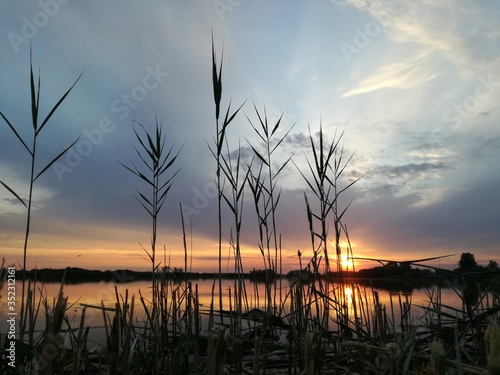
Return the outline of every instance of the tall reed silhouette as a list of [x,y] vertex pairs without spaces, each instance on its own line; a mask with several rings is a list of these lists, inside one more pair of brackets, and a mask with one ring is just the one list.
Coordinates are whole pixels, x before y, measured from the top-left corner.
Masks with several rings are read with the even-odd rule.
[[[267,309],[269,314],[277,308],[275,291],[279,290],[279,308],[282,308],[281,277],[276,279],[276,275],[281,275],[282,271],[281,246],[277,227],[276,214],[281,194],[281,188],[277,185],[278,177],[290,161],[291,156],[275,169],[273,155],[292,129],[293,125],[279,137],[277,132],[283,125],[282,121],[284,112],[273,124],[268,118],[266,107],[260,112],[254,103],[254,109],[258,119],[257,124],[247,117],[248,121],[258,137],[260,144],[249,144],[260,164],[256,171],[250,173],[249,185],[252,192],[255,208],[258,220],[259,238],[259,249],[264,262],[264,267],[266,271],[266,279]],[[279,282],[279,288],[274,288],[271,294],[271,281],[274,283]],[[269,280],[272,274],[273,280]]]
[[[222,163],[222,153],[226,138],[226,130],[245,103],[231,113],[231,101],[228,105],[224,119],[220,122],[220,111],[222,95],[222,76],[223,54],[218,67],[213,37],[212,35],[212,80],[215,109],[215,122],[216,128],[215,145],[215,149],[210,149],[216,160],[216,182],[218,193],[218,271],[219,275],[218,279],[219,291],[219,309],[222,313],[223,308],[222,299],[222,281],[221,277],[222,269],[222,213],[223,187],[223,180],[221,175]],[[223,318],[221,314],[221,324]]]
[[[0,182],[26,209],[26,220],[24,240],[22,269],[23,273],[20,319],[20,338],[22,339],[24,334],[26,321],[25,310],[25,283],[26,279],[25,275],[27,262],[28,248],[32,216],[34,188],[36,180],[40,177],[75,144],[78,142],[78,138],[65,148],[49,162],[38,168],[38,152],[37,148],[39,139],[42,131],[45,128],[49,121],[82,76],[83,71],[70,87],[56,103],[42,121],[40,121],[40,90],[41,84],[40,69],[36,80],[33,70],[32,51],[30,48],[30,82],[31,114],[32,134],[31,141],[24,139],[16,128],[8,119],[4,113],[0,111],[0,115],[28,153],[30,158],[30,176],[28,184],[28,191],[27,198],[21,198],[23,194],[14,190],[5,181]],[[30,142],[32,146],[27,146]]]
[[156,316],[156,312],[158,291],[158,281],[157,277],[158,269],[160,263],[157,263],[157,243],[158,217],[173,183],[175,177],[178,173],[179,169],[173,171],[173,166],[181,150],[173,152],[173,146],[167,149],[165,148],[166,138],[162,132],[162,125],[156,116],[155,129],[151,134],[142,124],[136,123],[142,134],[142,136],[135,127],[134,130],[138,146],[133,146],[141,162],[142,168],[137,167],[133,162],[131,167],[121,163],[125,168],[136,176],[147,185],[144,192],[137,188],[137,193],[136,198],[151,218],[151,240],[150,251],[141,245],[148,257],[151,263],[152,277],[152,298],[153,316]]
[[[342,194],[358,180],[354,180],[341,187],[342,178],[346,168],[352,158],[351,154],[346,160],[342,143],[343,131],[339,136],[335,133],[331,142],[327,144],[321,123],[316,144],[309,126],[309,137],[311,149],[313,156],[313,161],[307,160],[310,176],[309,177],[297,167],[319,205],[319,212],[313,212],[307,194],[304,193],[309,228],[311,236],[311,243],[313,254],[312,262],[316,275],[319,274],[319,264],[323,255],[325,263],[324,273],[329,276],[331,272],[331,256],[329,252],[329,241],[334,246],[335,250],[336,271],[342,276],[342,261],[341,236],[343,232],[346,236],[347,241],[350,245],[347,229],[342,220],[350,204],[349,202],[341,211],[339,207],[339,200]],[[343,282],[340,283],[340,293],[336,294],[335,290],[330,290],[331,285],[328,276],[325,281],[325,285],[318,279],[320,292],[332,300],[338,301],[344,309],[347,305]],[[329,303],[325,303],[322,315],[316,306],[318,318],[321,316],[323,329],[328,329],[328,324],[330,320]],[[333,220],[334,234],[334,239],[330,238],[329,232],[330,220]],[[338,313],[338,317],[346,317],[345,312]],[[319,232],[315,227],[319,221]],[[319,244],[314,240],[319,238]],[[347,320],[342,323],[347,325]],[[349,253],[349,247],[345,250]]]

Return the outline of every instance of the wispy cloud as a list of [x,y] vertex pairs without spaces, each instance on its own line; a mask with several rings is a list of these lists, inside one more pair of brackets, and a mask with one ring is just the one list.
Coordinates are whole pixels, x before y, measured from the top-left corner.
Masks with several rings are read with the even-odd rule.
[[363,79],[359,82],[351,89],[344,93],[342,97],[348,97],[356,95],[369,93],[381,89],[394,89],[405,90],[414,88],[424,83],[437,77],[440,73],[431,73],[427,67],[423,65],[425,54],[421,54],[415,57],[408,58],[407,61],[389,64],[380,68],[373,74]]
[[389,176],[414,178],[416,176],[421,176],[429,172],[433,172],[439,170],[445,169],[446,167],[444,163],[438,163],[434,164],[432,163],[428,163],[416,164],[413,163],[409,164],[387,168],[387,172]]
[[423,0],[407,2],[397,1],[347,0],[336,1],[331,0],[335,3],[352,6],[368,14],[383,25],[390,38],[397,43],[403,43],[416,46],[430,55],[434,52],[439,53],[459,70],[461,74],[474,74],[478,70],[488,70],[500,61],[499,49],[493,47],[500,42],[500,33],[494,25],[498,25],[498,19],[495,13],[487,9],[496,5],[482,3],[483,7],[477,7],[467,2]]

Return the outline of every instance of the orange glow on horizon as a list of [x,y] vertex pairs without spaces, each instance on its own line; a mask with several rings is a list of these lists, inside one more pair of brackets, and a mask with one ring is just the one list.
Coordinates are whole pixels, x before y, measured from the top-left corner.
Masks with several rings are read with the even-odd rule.
[[[116,230],[104,237],[89,235],[87,241],[76,241],[69,236],[54,237],[44,233],[36,233],[30,241],[27,257],[27,269],[79,267],[87,269],[106,270],[128,269],[136,271],[147,271],[151,269],[151,262],[144,250],[134,238],[138,235],[134,232],[126,237],[122,230]],[[356,245],[351,242],[352,254],[355,259],[350,258],[351,251],[346,243],[341,243],[340,265],[343,271],[350,271],[381,266],[377,261],[364,260],[361,258],[393,259],[400,261],[413,258],[411,251],[396,255],[382,253],[363,241],[357,241]],[[218,244],[216,239],[202,236],[193,236],[187,242],[187,254],[188,270],[195,272],[218,272]],[[160,263],[160,267],[185,268],[185,254],[181,237],[164,233],[158,240],[156,263]],[[278,258],[277,271],[285,274],[289,271],[307,267],[314,255],[307,241],[296,243],[284,243],[281,253],[281,270]],[[244,272],[249,272],[253,269],[262,270],[267,262],[267,251],[265,262],[259,248],[247,242],[241,245],[241,254]],[[23,252],[21,240],[3,242],[2,255],[7,264],[14,264],[19,270],[22,265]],[[235,252],[226,241],[222,247],[222,273],[234,273],[235,265],[234,258]],[[333,246],[330,246],[330,269],[337,272],[337,262]],[[324,269],[326,261],[322,252],[317,255],[321,273]],[[141,242],[149,252],[147,238]],[[275,261],[273,248],[270,255],[271,261]],[[301,256],[299,260],[297,249],[300,249]],[[454,266],[455,259],[448,262]],[[435,261],[437,267],[440,263]]]

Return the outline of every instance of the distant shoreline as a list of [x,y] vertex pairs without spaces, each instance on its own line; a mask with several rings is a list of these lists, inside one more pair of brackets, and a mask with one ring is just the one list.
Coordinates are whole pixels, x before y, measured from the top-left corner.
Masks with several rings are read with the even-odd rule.
[[[64,280],[64,284],[76,284],[100,282],[110,282],[122,284],[140,281],[148,281],[152,280],[152,271],[135,271],[127,269],[99,271],[72,267],[64,269],[52,269],[46,268],[35,270],[26,271],[26,279],[28,280],[46,283],[60,283]],[[408,287],[412,285],[417,288],[434,285],[437,280],[436,274],[432,273],[415,277],[417,275],[371,275],[367,277],[356,273],[346,273],[341,276],[333,272],[330,279],[334,281],[342,279],[357,282],[364,284],[370,284],[376,287],[384,287],[392,286],[396,283],[403,287]],[[180,281],[191,280],[217,280],[219,277],[227,280],[234,280],[237,276],[233,273],[225,273],[219,274],[215,272],[186,272],[176,270],[165,273],[167,279]],[[259,271],[253,271],[238,276],[245,279],[260,282],[265,282],[266,280]],[[290,273],[286,275],[272,274],[269,280],[288,278],[293,281]],[[17,271],[17,279],[22,280],[22,271]],[[447,276],[457,276],[451,273]],[[324,274],[319,277],[325,279]],[[445,275],[440,275],[441,280]]]
[[[64,284],[75,284],[91,282],[104,282],[127,283],[138,281],[148,281],[152,280],[153,275],[151,271],[135,271],[127,269],[112,270],[91,270],[79,268],[69,267],[65,269],[50,269],[46,268],[34,270],[26,271],[26,279],[41,282],[59,283],[64,280]],[[219,277],[218,273],[210,272],[193,272],[189,273],[179,272],[168,272],[166,274],[168,279],[177,279],[181,280],[192,279],[214,279]],[[223,273],[220,278],[227,279],[235,279],[234,273]],[[19,280],[22,280],[22,271],[18,271],[17,276]],[[250,278],[250,274],[246,273],[242,275],[245,278]]]

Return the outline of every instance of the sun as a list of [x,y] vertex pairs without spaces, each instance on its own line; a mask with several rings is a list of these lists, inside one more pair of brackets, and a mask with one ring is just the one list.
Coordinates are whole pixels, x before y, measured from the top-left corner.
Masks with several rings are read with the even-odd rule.
[[[339,241],[340,253],[340,259],[336,258],[336,263],[340,266],[342,270],[346,271],[347,270],[352,271],[354,266],[357,266],[357,261],[353,260],[353,250],[357,247],[355,243],[351,242]],[[335,242],[331,241],[331,245],[334,249],[336,247]]]
[[348,270],[352,270],[353,266],[353,260],[349,257],[347,253],[341,253],[340,258],[339,260],[338,257],[335,261],[336,264],[344,271]]
[[343,270],[351,269],[352,267],[352,261],[349,259],[347,254],[341,254],[341,256],[340,260],[341,266]]

